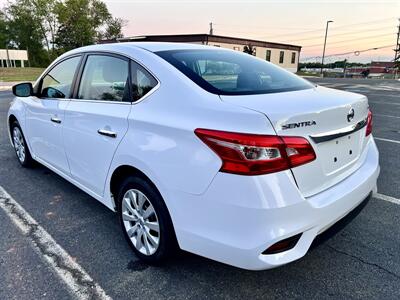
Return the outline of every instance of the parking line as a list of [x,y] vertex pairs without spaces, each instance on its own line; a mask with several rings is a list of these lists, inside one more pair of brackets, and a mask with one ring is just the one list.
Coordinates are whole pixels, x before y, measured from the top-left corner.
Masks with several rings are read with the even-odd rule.
[[386,201],[400,205],[400,199],[398,199],[393,197],[378,193],[377,193],[373,195],[373,197],[378,199]]
[[374,137],[375,140],[377,140],[389,142],[393,143],[400,144],[400,141],[388,139],[384,138]]
[[53,239],[47,231],[43,228],[21,206],[0,186],[0,206],[22,233],[31,240],[34,249],[57,274],[70,290],[76,299],[83,300],[90,299],[109,300],[111,299],[105,292],[69,254]]

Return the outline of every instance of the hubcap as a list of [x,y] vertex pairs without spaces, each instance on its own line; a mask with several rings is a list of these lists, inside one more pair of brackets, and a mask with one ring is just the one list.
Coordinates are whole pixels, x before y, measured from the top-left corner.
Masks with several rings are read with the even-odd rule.
[[18,127],[14,127],[13,131],[13,135],[14,147],[18,158],[21,163],[23,163],[25,159],[25,146],[23,137],[21,132],[19,128]]
[[122,201],[122,218],[125,229],[135,248],[144,255],[151,255],[155,253],[159,245],[160,239],[160,231],[158,218],[153,206],[150,201],[141,191],[134,189],[130,189],[125,194]]

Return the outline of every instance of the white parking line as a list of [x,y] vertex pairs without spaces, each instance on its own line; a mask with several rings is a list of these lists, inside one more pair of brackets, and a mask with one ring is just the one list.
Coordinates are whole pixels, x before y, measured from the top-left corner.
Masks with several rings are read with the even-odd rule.
[[400,144],[400,141],[388,139],[384,138],[374,137],[375,140],[377,140],[389,142],[393,143]]
[[59,276],[78,300],[94,299],[107,300],[111,299],[105,292],[87,273],[52,237],[36,222],[0,185],[0,206],[13,222],[22,232],[22,233],[32,241],[35,250]]
[[398,199],[393,197],[378,193],[377,193],[373,195],[373,197],[378,199],[386,201],[400,205],[400,199]]

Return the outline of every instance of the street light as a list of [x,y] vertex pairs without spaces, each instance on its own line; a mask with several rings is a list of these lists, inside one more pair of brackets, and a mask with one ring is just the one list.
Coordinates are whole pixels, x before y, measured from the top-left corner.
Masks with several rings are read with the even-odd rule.
[[334,22],[330,20],[328,22],[327,20],[326,29],[325,38],[323,52],[322,58],[321,69],[321,76],[323,76],[323,70],[324,62],[325,52],[326,46],[327,36],[329,23],[330,23]]

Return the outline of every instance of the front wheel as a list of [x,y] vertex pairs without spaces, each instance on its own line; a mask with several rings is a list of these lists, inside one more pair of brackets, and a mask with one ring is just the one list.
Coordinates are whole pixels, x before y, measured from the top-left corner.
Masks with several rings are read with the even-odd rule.
[[18,160],[23,167],[31,167],[34,165],[34,161],[32,158],[25,139],[20,126],[18,122],[14,121],[11,126],[11,134],[14,147],[16,155],[18,159]]
[[155,264],[159,263],[172,255],[177,248],[177,244],[171,219],[166,206],[161,196],[155,188],[147,181],[139,177],[129,177],[121,184],[118,195],[118,210],[121,226],[125,237],[137,256],[144,261],[150,264]]

